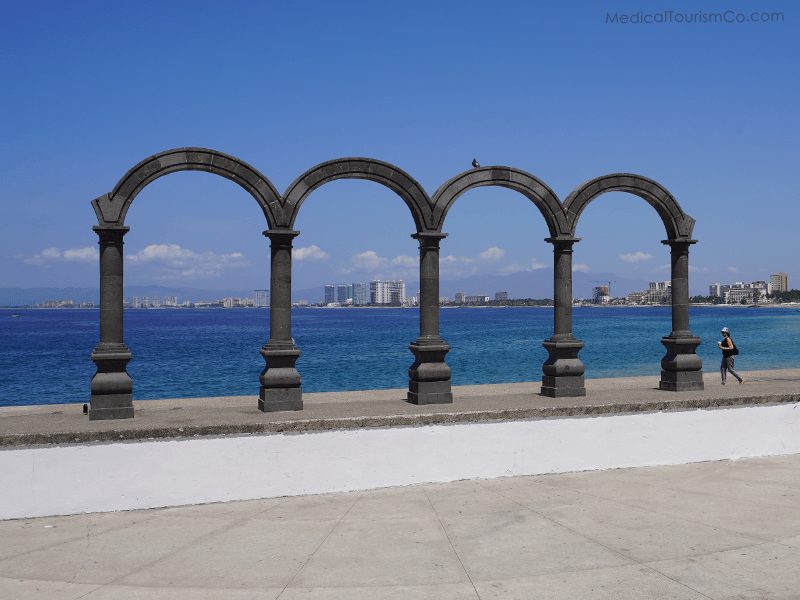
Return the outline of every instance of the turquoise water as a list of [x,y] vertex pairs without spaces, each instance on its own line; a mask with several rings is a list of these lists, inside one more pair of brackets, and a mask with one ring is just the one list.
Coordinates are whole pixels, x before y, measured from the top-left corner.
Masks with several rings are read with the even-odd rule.
[[[263,361],[258,351],[268,336],[268,309],[126,310],[126,340],[135,357],[129,365],[136,399],[256,394]],[[406,347],[418,334],[418,311],[410,309],[300,309],[293,312],[293,332],[302,355],[298,363],[305,392],[405,387],[412,356]],[[0,405],[86,402],[94,367],[89,357],[99,335],[97,310],[0,310]],[[453,347],[446,360],[452,369],[454,385],[539,380],[546,353],[540,344],[552,332],[552,308],[462,308],[441,310],[441,334]],[[586,365],[586,377],[609,377],[659,374],[664,349],[658,340],[671,331],[670,308],[583,308],[574,309],[574,333],[587,344],[580,355]],[[716,376],[720,356],[715,344],[722,326],[729,326],[741,353],[736,362],[737,370],[798,367],[797,351],[800,346],[800,308],[692,307],[691,329],[704,340],[698,351],[710,376]]]

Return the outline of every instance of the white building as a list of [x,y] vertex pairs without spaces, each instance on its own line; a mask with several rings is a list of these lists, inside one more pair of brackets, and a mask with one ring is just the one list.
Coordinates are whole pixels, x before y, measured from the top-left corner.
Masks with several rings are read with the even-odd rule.
[[253,303],[254,307],[259,308],[270,307],[270,289],[261,289],[259,290],[254,290]]
[[665,280],[667,281],[650,282],[649,285],[646,298],[648,303],[657,304],[663,304],[671,302],[671,280]]
[[375,280],[370,283],[370,300],[372,304],[381,305],[402,305],[405,301],[405,282],[401,280],[381,281],[383,280]]

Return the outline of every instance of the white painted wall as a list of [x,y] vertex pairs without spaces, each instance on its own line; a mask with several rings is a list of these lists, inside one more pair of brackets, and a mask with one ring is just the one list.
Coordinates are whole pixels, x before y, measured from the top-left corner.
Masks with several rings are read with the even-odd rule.
[[800,453],[800,404],[631,415],[379,429],[136,442],[2,450],[0,454],[0,519],[146,508],[363,489],[419,483],[641,466],[678,464],[721,459]]

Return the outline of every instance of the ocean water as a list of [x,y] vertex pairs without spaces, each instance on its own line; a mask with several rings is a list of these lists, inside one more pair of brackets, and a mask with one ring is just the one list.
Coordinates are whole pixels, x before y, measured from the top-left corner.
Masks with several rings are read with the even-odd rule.
[[[268,338],[268,309],[130,310],[125,313],[125,339],[135,356],[127,368],[134,380],[135,399],[258,394],[258,377],[264,363],[258,351]],[[405,387],[412,356],[407,346],[418,334],[418,313],[415,309],[298,309],[293,312],[293,335],[302,352],[298,365],[307,392]],[[94,366],[89,356],[99,337],[98,310],[0,309],[0,405],[87,402]],[[539,380],[546,353],[540,343],[552,333],[552,308],[450,308],[441,310],[441,334],[453,347],[447,357],[455,385]],[[580,355],[586,365],[586,377],[658,376],[664,349],[658,340],[672,328],[669,307],[582,307],[574,309],[574,333],[587,344]],[[800,344],[800,308],[692,307],[691,329],[704,340],[698,351],[709,377],[718,377],[719,353],[716,344],[721,326],[729,326],[741,353],[735,364],[740,370],[797,367]]]

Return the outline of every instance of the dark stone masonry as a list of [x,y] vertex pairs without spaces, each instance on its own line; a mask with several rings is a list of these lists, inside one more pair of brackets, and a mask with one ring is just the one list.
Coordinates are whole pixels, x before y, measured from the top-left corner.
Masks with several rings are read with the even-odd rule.
[[123,237],[128,230],[123,221],[132,202],[145,185],[166,174],[186,170],[198,170],[217,174],[238,184],[255,198],[262,210],[268,227],[264,234],[270,241],[270,337],[261,350],[266,365],[260,376],[259,408],[266,412],[303,409],[301,376],[294,365],[301,354],[291,335],[292,243],[299,234],[293,227],[305,198],[320,186],[337,179],[368,179],[392,189],[409,208],[420,250],[420,336],[409,345],[415,359],[409,370],[408,402],[421,405],[452,403],[451,370],[444,360],[451,346],[439,335],[439,251],[446,234],[442,231],[447,213],[458,197],[474,187],[501,186],[521,193],[537,206],[547,225],[554,254],[554,334],[543,343],[549,355],[543,366],[541,394],[548,397],[585,396],[584,366],[578,355],[584,344],[572,334],[572,256],[576,229],[581,213],[592,200],[607,192],[627,192],[641,197],[656,210],[664,224],[671,253],[672,301],[672,331],[661,340],[667,351],[661,362],[660,390],[682,391],[703,389],[702,363],[695,350],[701,341],[689,329],[688,255],[695,221],[683,211],[672,195],[658,183],[643,176],[622,173],[602,176],[579,185],[562,203],[550,188],[534,176],[516,168],[497,166],[473,168],[451,178],[430,197],[418,182],[395,165],[368,158],[342,158],[316,165],[294,181],[282,197],[266,177],[245,162],[217,151],[199,148],[178,148],[151,156],[129,170],[111,192],[93,200],[100,246],[100,340],[91,355],[97,369],[91,383],[89,420],[133,418],[133,383],[125,368],[133,356],[123,340]]

